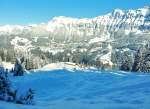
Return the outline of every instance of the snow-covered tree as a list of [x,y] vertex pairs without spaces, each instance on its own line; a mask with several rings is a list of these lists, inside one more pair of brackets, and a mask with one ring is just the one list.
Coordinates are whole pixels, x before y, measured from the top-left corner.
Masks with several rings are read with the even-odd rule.
[[140,47],[135,56],[134,63],[132,67],[132,71],[137,72],[145,72],[146,70],[146,72],[150,70],[149,66],[150,58],[149,60],[150,56],[149,57],[150,52],[149,54],[150,50],[148,47],[148,45],[143,46],[145,47]]
[[10,88],[10,81],[8,80],[7,73],[5,73],[5,71],[3,67],[0,67],[0,99],[2,100],[6,100],[7,98],[7,93],[9,92]]
[[132,71],[136,72],[141,70],[142,56],[142,51],[140,50],[139,49],[135,55],[134,63],[132,67]]
[[22,65],[22,64],[24,60],[22,59],[17,58],[16,61],[14,69],[14,76],[23,76],[25,71]]
[[0,65],[2,68],[2,59],[0,55]]
[[6,70],[2,67],[0,67],[0,100],[8,101],[11,102],[15,102],[16,98],[16,90],[13,90],[11,86],[11,83],[8,77],[8,71]]
[[144,57],[144,58],[141,68],[142,66],[141,71],[144,72],[150,72],[150,52],[148,52]]
[[34,103],[34,91],[30,88],[29,88],[25,95],[21,96],[20,97],[16,102],[19,104],[33,105]]
[[120,70],[127,71],[131,71],[132,70],[132,66],[133,62],[132,58],[128,53],[124,53],[124,55],[122,57],[122,62],[120,68]]
[[11,82],[8,77],[8,71],[6,70],[2,67],[0,67],[0,100],[11,102],[22,104],[30,105],[34,104],[34,92],[30,87],[29,89],[24,96],[19,97],[18,95],[19,95],[18,91],[12,87]]
[[131,66],[129,60],[124,60],[121,66],[120,65],[120,70],[126,71],[130,71],[131,70]]

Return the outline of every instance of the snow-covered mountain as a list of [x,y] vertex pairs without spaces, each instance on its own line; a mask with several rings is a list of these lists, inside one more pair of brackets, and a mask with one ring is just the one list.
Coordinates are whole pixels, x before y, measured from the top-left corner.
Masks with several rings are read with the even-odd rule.
[[67,35],[72,36],[70,35],[89,36],[94,35],[101,37],[101,35],[111,34],[109,35],[113,37],[113,33],[118,31],[122,30],[127,34],[129,34],[131,32],[144,32],[149,31],[150,21],[150,9],[149,7],[145,7],[136,10],[132,10],[124,11],[119,9],[115,9],[112,13],[109,13],[105,15],[89,19],[79,19],[75,18],[65,17],[62,16],[53,18],[53,20],[48,23],[48,28],[47,28],[51,33],[63,31],[62,33],[65,35]]
[[150,7],[146,6],[144,8],[140,8],[136,10],[127,10],[125,11],[120,9],[116,9],[112,12],[102,16],[100,16],[93,18],[80,18],[82,19],[76,18],[67,17],[63,16],[55,17],[50,21],[46,24],[42,23],[38,25],[39,24],[33,24],[25,26],[15,25],[10,25],[0,26],[0,32],[14,33],[17,31],[23,31],[27,30],[37,32],[40,30],[44,29],[48,31],[53,34],[60,33],[62,33],[62,35],[69,35],[70,37],[73,35],[85,36],[85,35],[89,36],[93,35],[97,35],[100,37],[101,34],[104,33],[110,32],[109,33],[115,32],[120,30],[120,29],[125,31],[128,35],[129,32],[137,32],[141,31],[144,32],[149,31],[150,21]]
[[[117,65],[121,63],[123,54],[127,52],[129,56],[133,59],[135,53],[138,48],[142,45],[149,44],[150,38],[150,7],[146,6],[144,8],[140,8],[135,10],[129,9],[131,10],[126,10],[116,9],[112,12],[105,15],[92,18],[74,18],[61,16],[55,17],[47,23],[33,24],[25,26],[15,25],[10,25],[0,26],[0,44],[1,48],[13,47],[17,53],[23,52],[22,54],[26,55],[30,55],[34,57],[44,55],[44,59],[47,58],[45,63],[57,62],[58,61],[78,63],[85,63],[97,65],[101,63],[107,66],[112,67],[113,65]],[[53,61],[52,54],[55,58]]]

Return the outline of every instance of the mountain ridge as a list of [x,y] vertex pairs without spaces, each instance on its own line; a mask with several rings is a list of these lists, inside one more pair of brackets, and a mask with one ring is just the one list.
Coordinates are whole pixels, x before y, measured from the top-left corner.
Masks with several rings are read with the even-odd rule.
[[[114,9],[114,11],[110,13],[96,17],[92,18],[80,18],[82,19],[78,18],[70,17],[60,16],[52,18],[52,20],[51,20],[47,23],[46,23],[44,28],[49,31],[51,31],[51,29],[53,25],[51,25],[51,23],[55,23],[57,25],[55,25],[56,27],[58,26],[57,24],[61,24],[59,23],[66,24],[73,24],[71,25],[75,24],[86,23],[91,23],[89,24],[95,23],[103,25],[108,25],[109,23],[108,30],[111,26],[115,25],[119,25],[116,23],[119,23],[119,20],[122,20],[123,23],[123,19],[127,24],[133,23],[132,20],[137,20],[134,25],[138,25],[136,26],[143,25],[145,23],[144,20],[147,20],[143,18],[147,16],[146,15],[150,14],[150,7],[146,6],[148,7],[145,6],[144,8],[140,8],[135,10],[132,9],[128,10]],[[32,27],[37,27],[41,25],[45,25],[42,23],[38,24],[30,24],[26,26],[18,25],[8,25],[0,26],[0,32],[6,32],[4,31],[8,32],[12,31],[16,29],[20,29],[20,30]],[[139,19],[134,19],[134,17],[139,17]],[[149,25],[149,21],[148,24],[145,25]],[[131,17],[131,22],[130,20]],[[130,19],[127,19],[128,18]],[[115,21],[116,20],[118,21]],[[108,22],[109,21],[111,22]]]

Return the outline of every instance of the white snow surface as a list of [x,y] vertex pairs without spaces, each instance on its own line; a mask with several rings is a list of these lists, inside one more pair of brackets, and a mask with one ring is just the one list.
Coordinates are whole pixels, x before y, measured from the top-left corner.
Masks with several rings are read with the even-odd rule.
[[31,73],[21,77],[10,77],[13,86],[17,89],[18,89],[19,94],[21,92],[23,93],[26,89],[31,88],[35,91],[35,105],[24,105],[9,103],[1,101],[0,102],[0,109],[149,109],[150,99],[149,101],[150,95],[150,86],[149,88],[150,80],[150,75],[148,74],[141,74],[129,73],[118,71],[99,71],[95,73],[94,72],[86,71],[88,72],[80,71],[76,70],[75,72],[71,72],[67,70],[53,70],[51,71],[43,71],[31,72]]
[[5,62],[3,61],[2,63],[3,67],[9,70],[12,70],[10,69],[14,68],[14,64],[13,64],[9,62]]
[[60,70],[64,69],[74,72],[76,70],[87,70],[85,71],[90,70],[98,70],[94,67],[89,66],[91,67],[87,67],[83,65],[70,62],[59,62],[57,63],[52,63],[44,66],[43,68],[37,70],[45,71],[56,70]]
[[105,37],[103,38],[96,37],[92,39],[89,41],[89,44],[93,44],[94,43],[106,41]]

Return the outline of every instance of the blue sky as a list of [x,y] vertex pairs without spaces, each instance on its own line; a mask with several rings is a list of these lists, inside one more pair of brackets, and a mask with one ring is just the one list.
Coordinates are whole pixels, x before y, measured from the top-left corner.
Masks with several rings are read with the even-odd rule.
[[113,9],[118,8],[126,10],[129,9],[134,9],[143,7],[146,5],[150,5],[150,0],[0,0],[0,25],[9,24],[21,24],[26,25],[24,24],[36,23],[47,22],[55,16],[62,16],[79,17],[77,18],[85,17],[89,18],[98,16],[112,11]]

